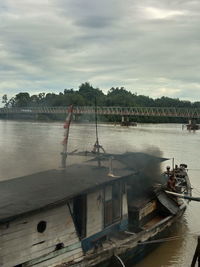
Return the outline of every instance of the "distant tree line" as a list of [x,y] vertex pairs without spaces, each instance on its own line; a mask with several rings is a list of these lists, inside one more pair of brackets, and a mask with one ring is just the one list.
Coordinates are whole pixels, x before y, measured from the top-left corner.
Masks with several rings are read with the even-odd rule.
[[[48,106],[52,107],[59,106],[67,106],[71,104],[78,106],[94,106],[96,97],[98,107],[99,106],[110,106],[133,107],[173,107],[192,108],[196,107],[200,108],[200,102],[193,102],[180,100],[177,98],[171,98],[163,96],[163,97],[155,99],[142,95],[138,95],[137,93],[133,93],[127,90],[123,87],[113,87],[109,90],[107,94],[104,94],[103,91],[98,88],[94,88],[90,83],[86,82],[80,85],[78,90],[70,89],[64,89],[64,91],[57,94],[53,93],[40,93],[36,95],[31,95],[27,92],[20,92],[10,99],[9,100],[6,94],[2,97],[2,101],[5,107],[29,107]],[[171,119],[164,118],[164,120],[161,118],[155,118],[153,121],[155,122],[160,121],[167,122],[171,122]],[[139,120],[147,122],[152,121],[152,118],[149,121],[149,118],[139,118]],[[114,117],[107,120],[114,120]],[[179,118],[177,122],[182,122]]]

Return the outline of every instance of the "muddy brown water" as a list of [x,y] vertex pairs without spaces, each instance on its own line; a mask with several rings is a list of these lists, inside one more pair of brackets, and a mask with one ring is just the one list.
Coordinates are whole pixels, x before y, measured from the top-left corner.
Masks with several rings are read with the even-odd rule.
[[[156,151],[158,148],[162,153],[162,157],[175,158],[175,163],[185,163],[188,165],[190,178],[193,188],[193,195],[200,197],[200,131],[190,132],[186,130],[182,130],[182,126],[178,124],[141,124],[136,127],[124,127],[100,124],[99,127],[99,139],[101,144],[107,152],[119,153],[129,151]],[[17,121],[12,121],[0,120],[0,180],[4,180],[13,178],[52,168],[56,168],[60,166],[60,153],[62,149],[63,129],[62,123],[48,123]],[[177,240],[163,243],[140,262],[135,267],[153,267],[168,266],[172,267],[184,266],[182,267],[190,266],[196,245],[196,239],[200,231],[200,202],[191,202],[187,210],[184,215],[180,220],[172,235],[180,237]],[[81,125],[72,125],[70,130],[69,151],[76,149],[83,150],[90,150],[95,142],[95,129],[94,125],[79,124]],[[69,158],[69,164],[80,162],[83,158]],[[171,165],[171,160],[163,164],[163,169],[166,164]]]

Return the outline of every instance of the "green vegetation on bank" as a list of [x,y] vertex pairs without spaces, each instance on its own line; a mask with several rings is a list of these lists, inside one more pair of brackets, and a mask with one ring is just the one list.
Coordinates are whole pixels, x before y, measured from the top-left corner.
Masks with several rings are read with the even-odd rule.
[[[118,88],[118,87],[110,89],[107,94],[104,94],[103,91],[98,88],[94,88],[90,83],[86,82],[79,86],[79,90],[69,89],[64,89],[64,91],[57,94],[53,93],[40,93],[37,95],[31,95],[27,92],[22,92],[17,94],[9,100],[6,94],[2,97],[2,101],[5,107],[26,107],[49,106],[53,107],[58,106],[67,106],[71,104],[78,106],[93,106],[96,97],[98,106],[110,106],[133,107],[173,107],[192,108],[196,107],[200,108],[200,102],[181,101],[177,98],[162,97],[155,99],[142,95],[128,91],[124,87]],[[178,118],[162,118],[134,117],[130,119],[140,122],[186,122],[182,119]],[[120,117],[106,117],[102,118],[106,121],[119,121]]]

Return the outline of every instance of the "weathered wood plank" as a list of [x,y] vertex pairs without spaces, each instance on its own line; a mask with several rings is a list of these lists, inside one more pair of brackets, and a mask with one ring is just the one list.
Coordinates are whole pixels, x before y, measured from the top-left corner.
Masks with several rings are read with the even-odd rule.
[[21,240],[22,242],[20,243],[11,245],[8,250],[8,246],[3,246],[1,250],[1,255],[5,257],[10,255],[11,253],[14,254],[20,253],[22,251],[28,253],[36,253],[37,251],[41,252],[43,249],[50,248],[55,249],[57,244],[59,243],[63,243],[66,246],[70,245],[78,241],[78,239],[77,238],[73,236],[68,236],[65,235],[57,237],[54,239],[50,239],[47,241],[44,240],[40,242],[37,243],[39,244],[32,246],[34,245],[27,246],[27,242],[23,242],[24,241],[25,240]]
[[[69,234],[73,232],[75,233],[74,224],[70,223],[71,224],[66,224],[62,223],[62,222],[57,225],[56,226],[56,221],[52,227],[49,227],[49,224],[47,220],[47,228],[44,233],[39,233],[38,234],[37,229],[31,229],[33,228],[28,229],[29,228],[24,229],[24,231],[17,232],[13,232],[12,234],[7,235],[3,235],[1,238],[2,241],[7,242],[12,241],[16,239],[26,238],[28,234],[30,236],[32,236],[37,242],[37,240],[41,240],[45,238],[48,238],[49,235],[52,236],[56,235],[60,233],[62,234],[64,232],[67,234]],[[36,227],[38,226],[34,227],[34,228],[38,228]]]
[[[14,223],[12,223],[8,229],[1,229],[1,251],[2,259],[3,263],[7,263],[11,266],[25,262],[50,253],[54,251],[57,243],[62,243],[66,246],[70,245],[74,243],[79,242],[72,219],[67,206],[61,206],[56,209],[50,210],[33,215],[26,218],[16,220]],[[47,222],[47,227],[44,233],[38,233],[37,228],[37,223],[43,220]],[[15,226],[18,230],[16,232]]]
[[[49,234],[49,232],[51,236],[55,231],[57,235],[60,231],[62,234],[65,229],[66,234],[70,233],[72,232],[71,228],[75,233],[75,230],[73,222],[71,216],[67,210],[66,209],[65,213],[58,214],[58,212],[56,217],[48,217],[48,220],[46,220],[46,217],[39,215],[38,217],[34,216],[34,219],[32,216],[27,218],[27,221],[31,223],[29,224],[25,224],[23,229],[19,231],[14,231],[15,227],[11,225],[10,227],[12,232],[6,234],[5,235],[3,231],[2,240],[5,240],[4,241],[16,239],[16,238],[25,236],[29,235],[33,235],[35,234],[37,239],[41,239],[46,238]],[[38,223],[42,220],[43,220],[47,222],[47,229],[42,233],[38,233],[37,228]]]
[[[13,232],[22,231],[26,228],[34,227],[39,221],[44,220],[52,221],[57,220],[58,216],[67,215],[67,220],[69,217],[68,218],[69,213],[68,208],[65,204],[64,206],[58,207],[51,210],[40,212],[40,213],[25,217],[26,218],[20,219],[19,218],[14,221],[9,223],[10,224],[1,225],[0,228],[1,226],[2,235],[7,234],[12,234]],[[6,228],[6,225],[8,225],[8,228]],[[68,223],[68,221],[65,222]]]
[[[79,248],[74,248],[72,245],[72,247],[68,249],[67,247],[63,249],[65,251],[60,250],[56,251],[55,250],[45,249],[45,255],[43,252],[42,254],[40,253],[34,255],[34,258],[29,262],[35,262],[36,260],[37,259],[41,257],[42,260],[43,258],[43,262],[46,259],[54,257],[54,255],[65,255],[65,257],[66,259],[72,255],[76,254],[81,252],[82,254],[82,251],[80,247],[80,243],[78,243]],[[5,260],[3,258],[3,265],[4,267],[8,267],[15,266],[15,265],[27,262],[27,266],[32,266],[32,264],[29,264],[27,261],[27,257],[26,253],[22,255],[20,257],[22,261],[17,263],[16,258],[12,257],[12,255],[10,255],[10,258]]]
[[49,265],[55,263],[57,264],[61,263],[61,260],[64,259],[64,262],[69,262],[73,259],[83,258],[83,253],[81,247],[80,248],[81,244],[79,243],[77,243],[72,246],[67,247],[62,249],[63,250],[55,251],[44,256],[33,260],[26,263],[25,265],[26,267],[31,266],[51,266]]
[[55,266],[59,264],[71,262],[73,262],[71,261],[76,262],[81,261],[83,257],[82,258],[82,254],[81,257],[79,253],[75,254],[74,254],[70,256],[66,255],[61,255],[55,258],[53,258],[47,261],[40,263],[42,264],[33,265],[36,267],[48,267],[52,266],[51,267]]

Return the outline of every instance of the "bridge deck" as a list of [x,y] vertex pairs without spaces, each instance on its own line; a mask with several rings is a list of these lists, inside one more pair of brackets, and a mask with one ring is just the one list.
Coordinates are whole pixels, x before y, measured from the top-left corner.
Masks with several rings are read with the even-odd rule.
[[[165,108],[159,107],[97,107],[98,114],[107,115],[118,115],[146,116],[171,117],[194,118],[200,118],[200,108],[183,108],[163,107]],[[12,108],[0,108],[0,114],[29,114],[33,113],[38,114],[46,114],[67,113],[67,107],[48,107],[42,106],[44,107],[34,107]],[[73,113],[76,114],[91,114],[95,113],[95,107],[91,106],[75,106]]]

